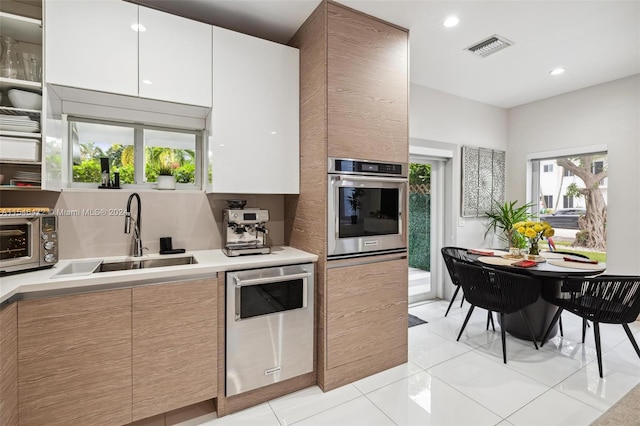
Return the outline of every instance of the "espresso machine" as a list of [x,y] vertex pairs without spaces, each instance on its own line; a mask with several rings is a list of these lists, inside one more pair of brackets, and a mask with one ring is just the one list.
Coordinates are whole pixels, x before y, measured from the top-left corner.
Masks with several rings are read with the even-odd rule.
[[269,254],[272,250],[267,244],[267,239],[268,229],[264,226],[269,219],[269,214],[268,210],[256,208],[244,208],[244,204],[232,203],[230,201],[228,209],[223,210],[224,214],[223,229],[224,254],[231,257],[236,256],[254,254]]

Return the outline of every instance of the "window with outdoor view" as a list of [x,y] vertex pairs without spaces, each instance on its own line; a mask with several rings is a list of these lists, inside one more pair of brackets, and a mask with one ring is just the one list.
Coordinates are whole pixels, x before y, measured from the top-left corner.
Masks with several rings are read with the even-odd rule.
[[548,158],[532,161],[532,175],[539,178],[533,180],[532,193],[538,207],[536,213],[540,219],[549,223],[555,230],[554,242],[558,250],[577,252],[595,260],[606,261],[607,193],[607,152],[583,154],[558,158]]
[[158,175],[167,174],[176,176],[176,182],[184,187],[199,185],[199,151],[201,143],[201,132],[197,130],[188,131],[122,123],[114,123],[74,118],[69,118],[70,144],[72,148],[72,181],[75,186],[94,186],[89,184],[100,184],[102,179],[101,158],[108,158],[110,171],[120,173],[120,183],[124,185],[142,185],[156,183]]

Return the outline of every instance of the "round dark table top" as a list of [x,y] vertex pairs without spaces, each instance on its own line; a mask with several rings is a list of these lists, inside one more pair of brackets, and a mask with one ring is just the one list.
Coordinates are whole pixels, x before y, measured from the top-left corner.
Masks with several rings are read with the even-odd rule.
[[484,256],[468,253],[466,257],[484,266],[500,269],[511,272],[520,273],[536,276],[542,278],[550,278],[579,277],[585,276],[598,275],[606,270],[606,263],[602,262],[598,263],[598,269],[589,269],[571,268],[553,265],[547,261],[538,263],[536,266],[526,268],[509,265],[497,265],[485,263],[477,259]]

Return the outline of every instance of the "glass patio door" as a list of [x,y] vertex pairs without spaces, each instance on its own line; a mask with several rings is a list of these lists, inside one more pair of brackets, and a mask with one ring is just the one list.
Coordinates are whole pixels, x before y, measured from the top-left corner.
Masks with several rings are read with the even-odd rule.
[[438,204],[438,196],[437,192],[442,180],[441,162],[427,158],[412,155],[410,160],[409,193],[408,245],[409,255],[409,277],[408,300],[410,304],[436,298],[436,287],[432,267],[440,249],[438,244],[434,244],[435,238],[434,231],[443,228],[439,224],[442,218],[437,212],[442,208]]

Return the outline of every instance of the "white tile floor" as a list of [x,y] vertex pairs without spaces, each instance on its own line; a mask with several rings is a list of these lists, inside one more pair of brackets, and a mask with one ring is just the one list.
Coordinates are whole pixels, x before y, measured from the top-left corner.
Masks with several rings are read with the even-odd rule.
[[431,273],[417,268],[409,267],[408,292],[410,304],[414,301],[424,300],[424,297],[419,297],[423,294],[428,293],[431,289]]
[[[476,309],[460,341],[455,340],[468,308],[466,303],[462,309],[455,303],[447,318],[443,317],[448,302],[438,301],[410,308],[410,313],[429,322],[409,329],[409,359],[408,363],[326,393],[314,386],[219,419],[203,417],[192,423],[209,426],[228,425],[350,425],[524,425],[588,425],[640,381],[640,361],[620,325],[601,325],[605,379],[599,378],[592,330],[588,330],[586,343],[581,345],[581,320],[569,313],[563,313],[565,338],[556,337],[537,352],[531,343],[507,336],[507,365],[502,362],[500,332],[485,331],[486,312]],[[630,326],[640,342],[640,323],[636,322]]]

